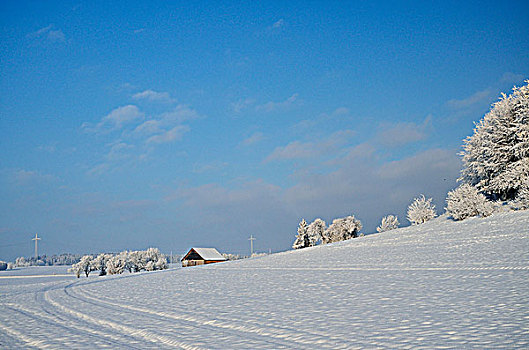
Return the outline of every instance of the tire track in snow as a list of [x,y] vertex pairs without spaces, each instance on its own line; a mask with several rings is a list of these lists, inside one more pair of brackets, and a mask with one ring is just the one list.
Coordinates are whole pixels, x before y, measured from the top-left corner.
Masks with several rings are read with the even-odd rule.
[[489,267],[419,267],[387,268],[383,267],[379,268],[359,267],[223,267],[223,269],[230,270],[283,270],[288,271],[288,270],[311,271],[452,271],[473,271],[492,270],[490,271],[499,270],[529,270],[529,266],[493,266]]
[[94,338],[98,341],[102,340],[109,345],[120,346],[132,349],[141,349],[129,344],[128,342],[126,343],[116,335],[102,332],[96,329],[83,326],[78,322],[74,324],[75,320],[71,319],[64,320],[58,315],[52,313],[44,309],[43,302],[38,304],[43,308],[43,312],[33,309],[29,309],[20,305],[11,303],[5,304],[6,307],[14,311],[24,314],[26,317],[34,319],[39,319],[39,324],[45,323],[48,325],[58,327],[68,332],[72,332],[84,337],[90,336],[89,337]]
[[0,322],[0,329],[6,334],[30,347],[40,349],[45,349],[54,348],[48,344],[43,340],[37,340],[33,339],[22,333]]
[[162,344],[171,347],[176,347],[187,350],[202,350],[202,348],[172,339],[165,336],[158,335],[145,331],[120,324],[112,321],[95,318],[89,315],[64,306],[49,297],[48,290],[44,294],[44,301],[52,305],[63,312],[77,318],[100,327],[109,328],[137,338],[140,338],[158,345]]
[[[292,343],[313,347],[345,348],[351,347],[351,342],[347,340],[326,334],[309,333],[303,330],[298,330],[294,333],[283,328],[274,327],[270,329],[263,328],[256,325],[246,325],[236,324],[232,321],[222,320],[205,320],[183,313],[177,314],[173,312],[161,312],[150,309],[123,304],[115,303],[107,300],[103,301],[99,298],[95,298],[84,291],[78,291],[85,298],[90,299],[98,303],[103,303],[115,307],[153,316],[180,321],[184,321],[203,326],[211,326],[219,329],[235,331],[250,334],[255,334],[264,337],[269,337],[287,342],[280,345],[283,346],[292,347]],[[73,284],[64,289],[73,289]],[[307,338],[308,335],[314,339]]]
[[[92,344],[99,348],[104,345],[108,347],[119,345],[127,348],[137,349],[127,344],[105,340],[111,337],[110,336],[101,332],[97,332],[88,328],[75,326],[70,323],[67,324],[63,321],[56,317],[52,317],[45,313],[40,312],[37,310],[26,308],[16,304],[5,304],[6,308],[22,315],[30,319],[38,322],[39,326],[45,325],[47,327],[53,327],[60,328],[60,331],[65,331],[71,334],[73,331],[77,335],[84,338],[88,336],[97,340]],[[52,347],[57,348],[57,344],[53,345],[49,344],[45,347]],[[86,332],[93,333],[88,335]]]

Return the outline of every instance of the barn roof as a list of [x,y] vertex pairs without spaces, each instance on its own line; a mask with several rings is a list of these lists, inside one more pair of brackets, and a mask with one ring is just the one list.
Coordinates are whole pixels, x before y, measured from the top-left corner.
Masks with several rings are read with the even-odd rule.
[[190,249],[190,250],[182,260],[184,260],[187,256],[191,250],[193,250],[198,254],[205,260],[217,260],[215,261],[222,260],[227,260],[214,248],[196,248],[194,247]]

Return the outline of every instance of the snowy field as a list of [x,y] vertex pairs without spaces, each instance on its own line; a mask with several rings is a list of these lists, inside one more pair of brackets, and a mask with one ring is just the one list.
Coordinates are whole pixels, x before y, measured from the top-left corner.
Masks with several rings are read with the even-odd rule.
[[485,219],[470,219],[457,223],[441,218],[417,227],[406,228],[329,245],[271,255],[266,257],[181,269],[115,276],[82,278],[64,276],[65,268],[35,268],[0,272],[0,348],[14,349],[27,348],[89,348],[158,349],[162,348],[219,349],[295,348],[300,349],[410,348],[497,349],[529,348],[529,211],[499,214]]

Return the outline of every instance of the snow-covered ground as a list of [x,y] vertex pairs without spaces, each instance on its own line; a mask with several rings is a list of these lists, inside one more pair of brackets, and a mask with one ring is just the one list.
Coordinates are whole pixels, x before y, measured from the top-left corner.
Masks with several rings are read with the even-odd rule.
[[304,348],[311,349],[400,348],[455,348],[497,349],[529,348],[529,211],[498,214],[488,218],[452,222],[443,217],[419,226],[400,229],[329,245],[276,254],[270,256],[203,266],[146,273],[77,279],[46,272],[39,276],[23,278],[0,272],[0,348],[122,348],[153,349],[166,348],[209,349]]

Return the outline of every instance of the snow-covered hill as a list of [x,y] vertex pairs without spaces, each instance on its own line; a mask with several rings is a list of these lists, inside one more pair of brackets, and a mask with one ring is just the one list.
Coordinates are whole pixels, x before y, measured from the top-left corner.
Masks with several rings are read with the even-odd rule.
[[276,254],[265,257],[205,266],[138,274],[79,279],[57,275],[28,278],[10,277],[0,272],[0,348],[123,348],[154,349],[165,348],[208,349],[305,348],[310,349],[405,348],[529,348],[529,211],[498,214],[484,219],[475,218],[456,223],[442,217],[428,223],[329,245]]

